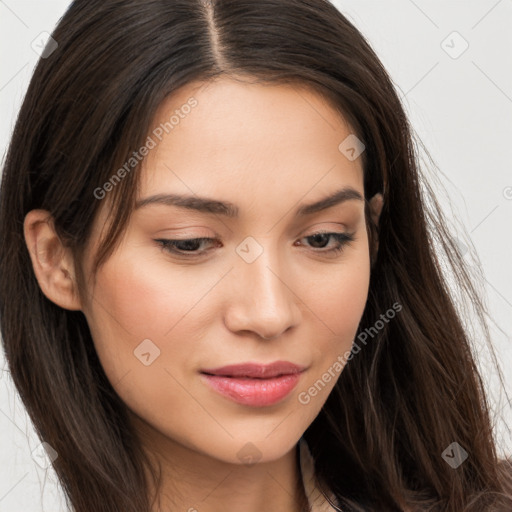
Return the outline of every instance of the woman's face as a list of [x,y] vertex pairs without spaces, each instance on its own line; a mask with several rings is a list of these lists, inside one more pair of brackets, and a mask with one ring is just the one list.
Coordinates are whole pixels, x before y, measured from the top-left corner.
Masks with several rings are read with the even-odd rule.
[[[290,450],[320,411],[343,368],[367,300],[370,266],[364,207],[363,174],[360,158],[350,151],[351,129],[319,95],[298,86],[261,85],[222,79],[209,84],[189,84],[162,104],[155,118],[149,152],[136,172],[142,172],[139,199],[145,202],[133,212],[120,246],[99,270],[94,284],[88,291],[91,299],[83,307],[102,366],[112,385],[133,414],[133,419],[155,447],[163,451],[166,444],[232,463],[273,460]],[[202,371],[243,363],[268,364],[278,361],[291,362],[303,371],[296,376],[285,375],[266,380],[240,377],[206,377]],[[104,203],[84,260],[90,266],[106,214]],[[353,191],[331,202],[320,201],[345,189]],[[166,195],[183,196],[175,205]],[[178,241],[166,248],[158,240]],[[197,237],[209,240],[183,242]],[[303,208],[317,202],[319,207]],[[283,367],[277,373],[291,371]]]

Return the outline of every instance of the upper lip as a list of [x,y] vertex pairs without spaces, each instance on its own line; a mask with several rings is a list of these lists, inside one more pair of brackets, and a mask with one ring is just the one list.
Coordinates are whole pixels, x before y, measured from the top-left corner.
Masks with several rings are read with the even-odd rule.
[[221,376],[234,377],[265,378],[270,378],[279,376],[299,373],[305,369],[305,367],[286,361],[275,361],[275,362],[268,364],[251,363],[251,362],[229,365],[217,368],[207,369],[202,369],[201,373]]

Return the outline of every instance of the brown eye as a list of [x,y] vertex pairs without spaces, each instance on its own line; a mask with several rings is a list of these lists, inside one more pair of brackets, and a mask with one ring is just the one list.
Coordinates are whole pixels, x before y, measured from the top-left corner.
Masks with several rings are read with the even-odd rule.
[[155,241],[161,245],[165,251],[175,254],[187,256],[197,256],[206,252],[206,250],[198,250],[202,245],[205,242],[215,241],[215,239],[209,238],[195,238],[193,239],[181,239],[183,240],[176,239],[172,240],[168,239],[156,239]]
[[[347,245],[355,240],[354,233],[321,232],[317,232],[302,239],[310,240],[309,245],[316,249],[321,249],[316,252],[333,254],[341,252],[344,248]],[[320,250],[326,247],[331,239],[335,239],[335,245],[327,250]]]

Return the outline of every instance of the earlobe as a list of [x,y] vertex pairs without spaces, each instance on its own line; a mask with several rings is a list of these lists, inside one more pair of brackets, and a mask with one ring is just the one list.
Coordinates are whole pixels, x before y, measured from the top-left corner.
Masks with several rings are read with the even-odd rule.
[[64,309],[73,310],[81,310],[81,303],[77,292],[74,268],[71,252],[68,248],[64,247],[54,229],[53,221],[48,211],[42,210],[32,210],[26,215],[24,223],[24,235],[26,244],[29,251],[35,275],[43,294],[50,300]]

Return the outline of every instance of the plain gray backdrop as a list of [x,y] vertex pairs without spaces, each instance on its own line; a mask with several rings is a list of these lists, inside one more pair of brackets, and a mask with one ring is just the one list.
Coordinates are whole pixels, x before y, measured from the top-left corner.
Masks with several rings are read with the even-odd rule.
[[[449,218],[459,222],[467,232],[456,237],[466,258],[479,257],[484,270],[484,290],[495,325],[491,325],[493,339],[506,380],[506,394],[499,388],[496,376],[488,367],[489,355],[484,347],[476,347],[495,409],[504,417],[495,430],[500,455],[512,455],[511,408],[506,398],[512,394],[512,74],[512,0],[395,0],[379,1],[341,0],[334,3],[363,33],[384,63],[402,97],[413,127],[442,172],[437,174],[447,194],[439,188],[439,198]],[[32,455],[40,450],[40,443],[12,384],[2,353],[0,357],[0,461],[0,512],[63,512],[65,508],[62,495],[51,467],[43,469]],[[66,0],[0,0],[0,109],[0,154],[3,158],[14,122],[38,57],[33,48],[44,32],[51,32],[70,2]]]

